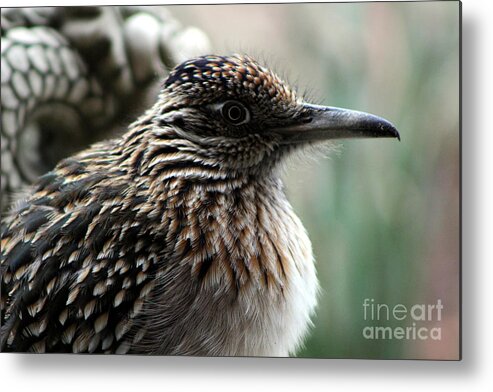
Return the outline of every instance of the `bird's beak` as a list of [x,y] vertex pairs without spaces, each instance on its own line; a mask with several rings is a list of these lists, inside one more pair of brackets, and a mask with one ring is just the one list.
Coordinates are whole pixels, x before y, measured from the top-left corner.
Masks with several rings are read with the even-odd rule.
[[374,115],[362,112],[339,108],[315,105],[311,104],[304,104],[306,115],[304,122],[273,130],[276,133],[280,134],[283,138],[284,142],[289,143],[305,142],[334,139],[353,138],[374,138],[383,137],[396,138],[400,140],[400,136],[397,130],[389,121]]

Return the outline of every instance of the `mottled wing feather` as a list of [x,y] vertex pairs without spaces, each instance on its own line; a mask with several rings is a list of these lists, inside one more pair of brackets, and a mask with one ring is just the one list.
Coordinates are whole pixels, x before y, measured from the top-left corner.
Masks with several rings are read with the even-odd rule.
[[83,160],[68,159],[38,181],[32,197],[19,205],[15,215],[3,226],[1,257],[2,285],[1,289],[2,305],[1,351],[114,352],[127,352],[132,342],[143,337],[143,326],[139,324],[139,315],[145,305],[145,300],[153,288],[158,250],[153,248],[157,242],[154,234],[147,231],[146,217],[138,215],[137,203],[144,202],[137,197],[124,198],[123,194],[130,192],[128,183],[118,183],[110,171],[103,171],[93,167],[89,171]]

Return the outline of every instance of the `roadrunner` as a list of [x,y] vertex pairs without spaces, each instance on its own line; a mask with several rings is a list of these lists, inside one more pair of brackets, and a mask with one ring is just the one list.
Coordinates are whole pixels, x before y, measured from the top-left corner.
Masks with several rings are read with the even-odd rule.
[[122,137],[100,143],[61,162],[34,184],[28,196],[16,204],[3,223],[1,246],[1,345],[2,351],[134,353],[177,355],[246,356],[284,356],[294,354],[306,334],[316,303],[318,287],[310,241],[284,194],[279,166],[292,152],[332,139],[362,137],[400,137],[395,129],[387,120],[365,113],[306,103],[274,73],[247,56],[201,56],[178,65],[166,78],[156,104],[132,125]]

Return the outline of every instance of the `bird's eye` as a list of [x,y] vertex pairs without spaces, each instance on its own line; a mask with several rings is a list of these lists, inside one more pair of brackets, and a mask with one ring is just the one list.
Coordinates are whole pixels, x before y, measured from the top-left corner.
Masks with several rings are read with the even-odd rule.
[[246,123],[250,120],[250,114],[248,110],[244,105],[239,102],[235,101],[227,101],[222,105],[221,110],[221,114],[226,120],[232,124],[236,125],[240,125]]

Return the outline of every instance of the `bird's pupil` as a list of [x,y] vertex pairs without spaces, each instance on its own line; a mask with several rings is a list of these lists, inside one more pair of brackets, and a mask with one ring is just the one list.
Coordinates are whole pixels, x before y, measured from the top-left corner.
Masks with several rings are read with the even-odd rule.
[[231,120],[236,121],[241,118],[242,112],[242,111],[238,106],[234,106],[230,108],[228,113]]
[[247,118],[247,109],[240,104],[235,102],[227,102],[222,109],[222,113],[226,120],[236,125],[243,123]]

